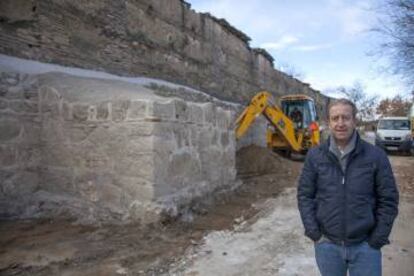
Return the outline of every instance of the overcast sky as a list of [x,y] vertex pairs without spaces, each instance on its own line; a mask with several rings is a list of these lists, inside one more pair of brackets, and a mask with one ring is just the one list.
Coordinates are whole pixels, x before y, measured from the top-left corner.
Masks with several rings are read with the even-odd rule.
[[383,97],[407,93],[400,79],[390,74],[382,73],[380,69],[387,61],[369,53],[376,50],[381,38],[374,32],[370,31],[375,25],[377,21],[377,13],[374,4],[378,6],[379,0],[255,0],[187,0],[197,12],[208,12],[219,18],[224,18],[232,25],[253,39],[249,45],[266,49],[275,58],[275,66],[287,64],[291,65],[303,74],[303,81],[311,84],[312,87],[321,91],[340,86],[350,86],[357,80],[361,81],[365,86],[367,92],[371,94],[377,94]]

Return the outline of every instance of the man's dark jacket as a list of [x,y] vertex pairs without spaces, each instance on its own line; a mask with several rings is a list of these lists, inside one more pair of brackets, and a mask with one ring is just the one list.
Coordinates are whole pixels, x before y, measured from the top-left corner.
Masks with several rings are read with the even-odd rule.
[[383,150],[364,141],[357,135],[355,149],[350,153],[344,173],[337,158],[329,149],[329,140],[317,147],[310,150],[307,154],[302,173],[300,177],[297,196],[300,214],[305,228],[305,234],[315,242],[323,235],[333,242],[345,245],[355,244],[366,241],[374,248],[378,249],[389,242],[388,238],[395,218],[398,212],[398,203],[399,197],[391,167],[387,155]]

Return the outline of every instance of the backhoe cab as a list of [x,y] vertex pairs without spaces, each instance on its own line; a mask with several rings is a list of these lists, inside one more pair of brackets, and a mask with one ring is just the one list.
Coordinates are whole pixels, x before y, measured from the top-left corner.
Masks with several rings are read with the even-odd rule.
[[243,136],[254,121],[259,115],[263,115],[269,123],[266,135],[267,145],[275,151],[282,152],[288,155],[292,152],[305,153],[310,148],[319,144],[320,138],[319,127],[316,114],[315,105],[313,99],[305,95],[290,95],[281,97],[281,109],[275,104],[270,93],[263,91],[254,96],[250,103],[236,120],[236,137],[237,139]]

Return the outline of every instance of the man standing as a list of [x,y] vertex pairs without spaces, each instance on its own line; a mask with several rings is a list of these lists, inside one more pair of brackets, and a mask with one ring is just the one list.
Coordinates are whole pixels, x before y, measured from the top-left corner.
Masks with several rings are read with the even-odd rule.
[[326,142],[308,152],[299,181],[297,200],[306,235],[315,242],[315,255],[318,268],[323,276],[345,276],[348,270],[350,276],[363,275],[381,275],[381,247],[389,242],[388,238],[395,218],[398,212],[398,201],[399,197],[391,167],[387,156],[384,151],[362,140],[356,130],[356,117],[357,109],[351,101],[344,99],[338,99],[328,107],[328,118],[331,135]]

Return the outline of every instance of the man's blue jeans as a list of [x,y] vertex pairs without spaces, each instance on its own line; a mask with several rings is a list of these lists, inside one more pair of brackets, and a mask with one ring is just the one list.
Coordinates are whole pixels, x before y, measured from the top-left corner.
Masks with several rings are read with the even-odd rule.
[[373,248],[366,242],[354,245],[346,246],[338,245],[325,240],[315,244],[315,255],[317,264],[322,276],[346,276],[348,270],[350,276],[381,276],[381,251]]

